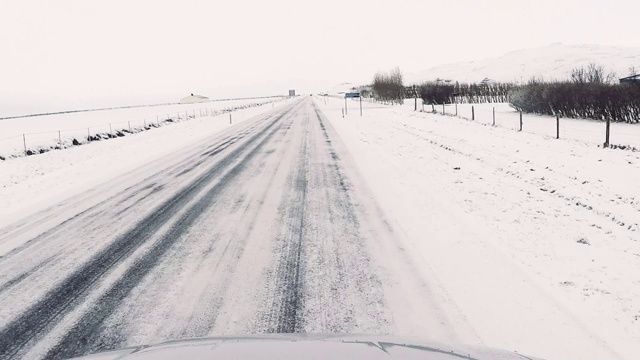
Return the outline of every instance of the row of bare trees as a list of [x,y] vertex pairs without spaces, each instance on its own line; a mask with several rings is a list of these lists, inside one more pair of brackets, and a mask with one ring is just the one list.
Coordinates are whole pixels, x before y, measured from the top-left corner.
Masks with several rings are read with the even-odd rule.
[[418,92],[425,104],[460,103],[488,103],[507,102],[509,92],[516,85],[507,83],[477,84],[460,84],[456,82],[456,84],[436,82],[428,82],[421,84],[418,88]]
[[497,83],[485,82],[477,84],[466,84],[439,82],[427,82],[415,87],[405,88],[403,84],[403,76],[398,67],[388,72],[379,72],[374,75],[372,89],[377,99],[387,102],[402,104],[405,97],[416,95],[420,97],[425,104],[466,103],[509,102],[511,106],[520,111],[545,115],[559,115],[563,117],[579,118],[606,119],[617,122],[640,123],[640,85],[632,84],[617,84],[615,73],[606,73],[603,66],[595,64],[573,69],[568,80],[547,82],[540,78],[532,78],[528,84],[518,86],[511,83]]
[[578,118],[588,118],[602,120],[610,119],[611,121],[618,122],[636,123],[640,122],[640,86],[629,84],[583,83],[561,82],[553,83],[531,83],[514,89],[510,94],[510,105],[520,111],[545,115],[559,115],[563,117]]
[[461,84],[456,83],[456,89],[453,101],[459,103],[495,103],[508,102],[508,97],[509,91],[515,87],[515,84],[511,83],[489,83],[471,84],[467,83]]
[[374,76],[372,87],[373,91],[378,99],[387,102],[400,104],[404,104],[405,90],[403,83],[403,76],[399,68],[397,67],[388,72],[377,72]]
[[535,113],[545,115],[556,115],[573,118],[588,118],[600,120],[610,120],[616,122],[640,123],[640,86],[636,84],[615,84],[616,78],[614,74],[606,74],[603,67],[593,64],[588,66],[574,69],[568,81],[543,82],[538,79],[531,79],[528,84],[511,89],[509,96],[510,105],[517,110],[529,113]]

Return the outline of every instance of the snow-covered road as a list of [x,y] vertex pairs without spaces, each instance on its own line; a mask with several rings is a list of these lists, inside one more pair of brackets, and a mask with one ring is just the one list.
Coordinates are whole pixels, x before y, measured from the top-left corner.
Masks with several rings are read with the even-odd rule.
[[201,336],[261,334],[274,332],[380,334],[421,337],[432,341],[497,347],[547,359],[634,359],[639,350],[640,247],[638,231],[640,160],[636,152],[598,148],[593,144],[495,128],[462,119],[412,111],[412,106],[389,106],[365,102],[362,118],[355,102],[349,102],[349,115],[342,117],[343,99],[306,97],[233,113],[233,125],[226,116],[203,117],[112,140],[0,162],[0,358],[59,358],[134,345]]
[[333,128],[312,100],[304,98],[244,122],[92,189],[74,196],[0,230],[3,253],[0,259],[0,358],[63,358],[116,348],[182,338],[215,335],[281,332],[403,334],[450,342],[465,341],[476,338],[474,331],[435,281],[431,282],[417,268],[367,187]]

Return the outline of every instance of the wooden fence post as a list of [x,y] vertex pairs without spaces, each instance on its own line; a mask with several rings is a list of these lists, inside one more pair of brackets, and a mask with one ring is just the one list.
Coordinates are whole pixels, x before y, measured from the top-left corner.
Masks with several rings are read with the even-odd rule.
[[24,151],[26,157],[27,154],[26,138],[26,136],[23,132],[23,137]]
[[522,111],[520,111],[519,114],[519,131],[521,132],[523,129],[523,118]]
[[475,120],[475,116],[474,107],[472,104],[472,120]]
[[604,146],[606,148],[610,146],[610,119],[611,118],[607,117],[606,122],[606,136]]
[[560,115],[556,114],[556,139],[559,139],[560,137],[560,129],[559,116]]
[[495,119],[496,121],[495,114],[495,107],[493,107],[493,119],[492,126],[496,126]]

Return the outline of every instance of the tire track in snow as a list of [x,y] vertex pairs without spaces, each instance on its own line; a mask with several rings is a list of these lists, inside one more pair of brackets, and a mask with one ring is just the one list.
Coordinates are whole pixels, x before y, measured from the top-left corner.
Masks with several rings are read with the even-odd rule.
[[275,272],[276,276],[275,287],[277,294],[273,297],[274,302],[268,315],[268,323],[272,326],[266,331],[272,333],[290,333],[299,332],[301,328],[301,320],[298,311],[301,307],[301,287],[304,286],[300,283],[301,261],[301,256],[305,230],[304,226],[306,201],[308,186],[307,176],[309,163],[308,152],[309,131],[308,126],[309,118],[305,117],[304,125],[305,131],[295,171],[291,177],[292,192],[283,200],[280,211],[285,232],[279,240],[281,248],[276,252],[280,254]]
[[365,242],[369,240],[362,232],[360,221],[374,221],[368,218],[362,219],[351,198],[353,194],[349,180],[340,167],[340,159],[332,144],[319,112],[313,104],[311,109],[301,124],[303,135],[289,181],[289,190],[283,194],[279,211],[281,227],[275,246],[274,270],[269,281],[272,285],[268,299],[269,308],[262,316],[263,331],[270,333],[282,333],[321,332],[342,333],[354,331],[385,331],[388,321],[382,310],[385,306],[382,291],[382,284],[371,265]]

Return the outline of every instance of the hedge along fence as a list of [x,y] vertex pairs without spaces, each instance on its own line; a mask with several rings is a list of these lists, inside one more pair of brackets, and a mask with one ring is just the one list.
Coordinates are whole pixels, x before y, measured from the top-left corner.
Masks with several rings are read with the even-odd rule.
[[615,122],[640,123],[640,85],[634,84],[579,83],[571,82],[558,82],[548,83],[532,82],[532,83],[514,88],[509,92],[509,102],[512,107],[519,111],[544,115],[558,115],[562,117],[577,118],[586,118],[598,120],[609,120]]
[[510,83],[474,84],[444,83],[428,82],[419,85],[418,90],[419,95],[425,104],[430,104],[467,103],[501,103],[508,102],[509,96],[509,91],[516,86]]

